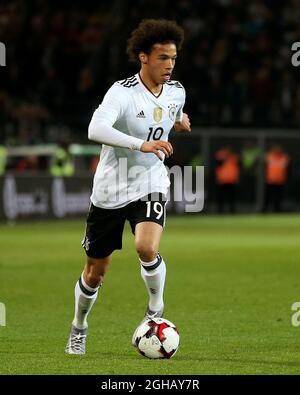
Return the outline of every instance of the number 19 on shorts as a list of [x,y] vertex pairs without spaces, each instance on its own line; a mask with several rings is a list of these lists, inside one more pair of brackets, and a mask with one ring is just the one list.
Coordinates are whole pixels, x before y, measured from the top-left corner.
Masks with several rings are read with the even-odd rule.
[[147,207],[146,218],[153,218],[153,216],[158,220],[163,216],[164,212],[164,204],[163,204],[159,202],[147,201],[146,203]]

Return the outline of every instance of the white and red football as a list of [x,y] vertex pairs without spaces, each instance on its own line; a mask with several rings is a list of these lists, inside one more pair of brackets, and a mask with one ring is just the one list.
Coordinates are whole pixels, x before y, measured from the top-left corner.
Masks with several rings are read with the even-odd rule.
[[153,318],[142,323],[135,331],[133,337],[133,343],[142,356],[152,359],[172,358],[178,349],[180,338],[178,330],[174,324],[166,319],[162,318]]

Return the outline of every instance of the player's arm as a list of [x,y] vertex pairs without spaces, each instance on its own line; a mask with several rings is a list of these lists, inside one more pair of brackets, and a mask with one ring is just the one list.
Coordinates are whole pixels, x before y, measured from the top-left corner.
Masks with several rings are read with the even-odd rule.
[[94,112],[88,128],[88,139],[103,144],[116,147],[127,148],[135,150],[139,150],[144,142],[143,140],[134,137],[120,131],[113,127],[115,123],[123,114],[126,110],[128,103],[128,99],[124,94],[120,94],[120,89],[114,84],[108,91],[105,96],[102,103],[99,106]]
[[94,113],[88,129],[88,138],[93,141],[103,144],[116,147],[126,148],[134,150],[139,150],[146,153],[153,153],[158,156],[159,159],[163,159],[158,151],[162,151],[167,157],[172,154],[173,150],[170,143],[163,141],[154,141],[148,142],[143,140],[126,134],[113,127],[115,123],[121,116],[125,114],[128,104],[128,97],[121,92],[119,87],[113,85],[106,94],[100,106],[96,109]]
[[183,112],[183,108],[185,103],[186,95],[184,87],[179,83],[179,85],[181,89],[176,88],[176,92],[179,92],[180,96],[181,104],[175,118],[174,128],[176,132],[191,132],[191,125],[190,120],[187,114]]
[[182,113],[182,119],[174,123],[174,128],[176,132],[191,132],[191,125],[190,120],[187,114],[186,113]]
[[164,153],[166,157],[168,157],[173,154],[173,148],[172,146],[169,142],[165,141],[157,140],[155,141],[147,141],[143,142],[142,147],[141,145],[140,151],[146,153],[153,153],[161,160],[163,160],[163,156],[162,158],[160,151]]

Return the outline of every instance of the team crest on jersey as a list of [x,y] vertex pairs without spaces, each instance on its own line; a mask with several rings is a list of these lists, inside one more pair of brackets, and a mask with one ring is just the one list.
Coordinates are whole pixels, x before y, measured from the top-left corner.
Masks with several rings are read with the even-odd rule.
[[171,121],[175,121],[176,111],[176,105],[174,104],[172,104],[168,106],[169,110],[169,117]]
[[162,118],[162,115],[163,111],[161,107],[155,107],[153,111],[153,117],[156,122],[160,122]]

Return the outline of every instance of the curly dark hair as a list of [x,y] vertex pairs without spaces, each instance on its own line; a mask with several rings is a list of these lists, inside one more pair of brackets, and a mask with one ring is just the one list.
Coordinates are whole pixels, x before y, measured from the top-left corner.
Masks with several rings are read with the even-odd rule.
[[144,19],[132,33],[130,38],[128,39],[127,52],[131,61],[139,61],[139,53],[142,52],[149,54],[154,44],[174,43],[179,51],[180,50],[183,42],[184,36],[184,32],[182,28],[174,21],[162,19]]

